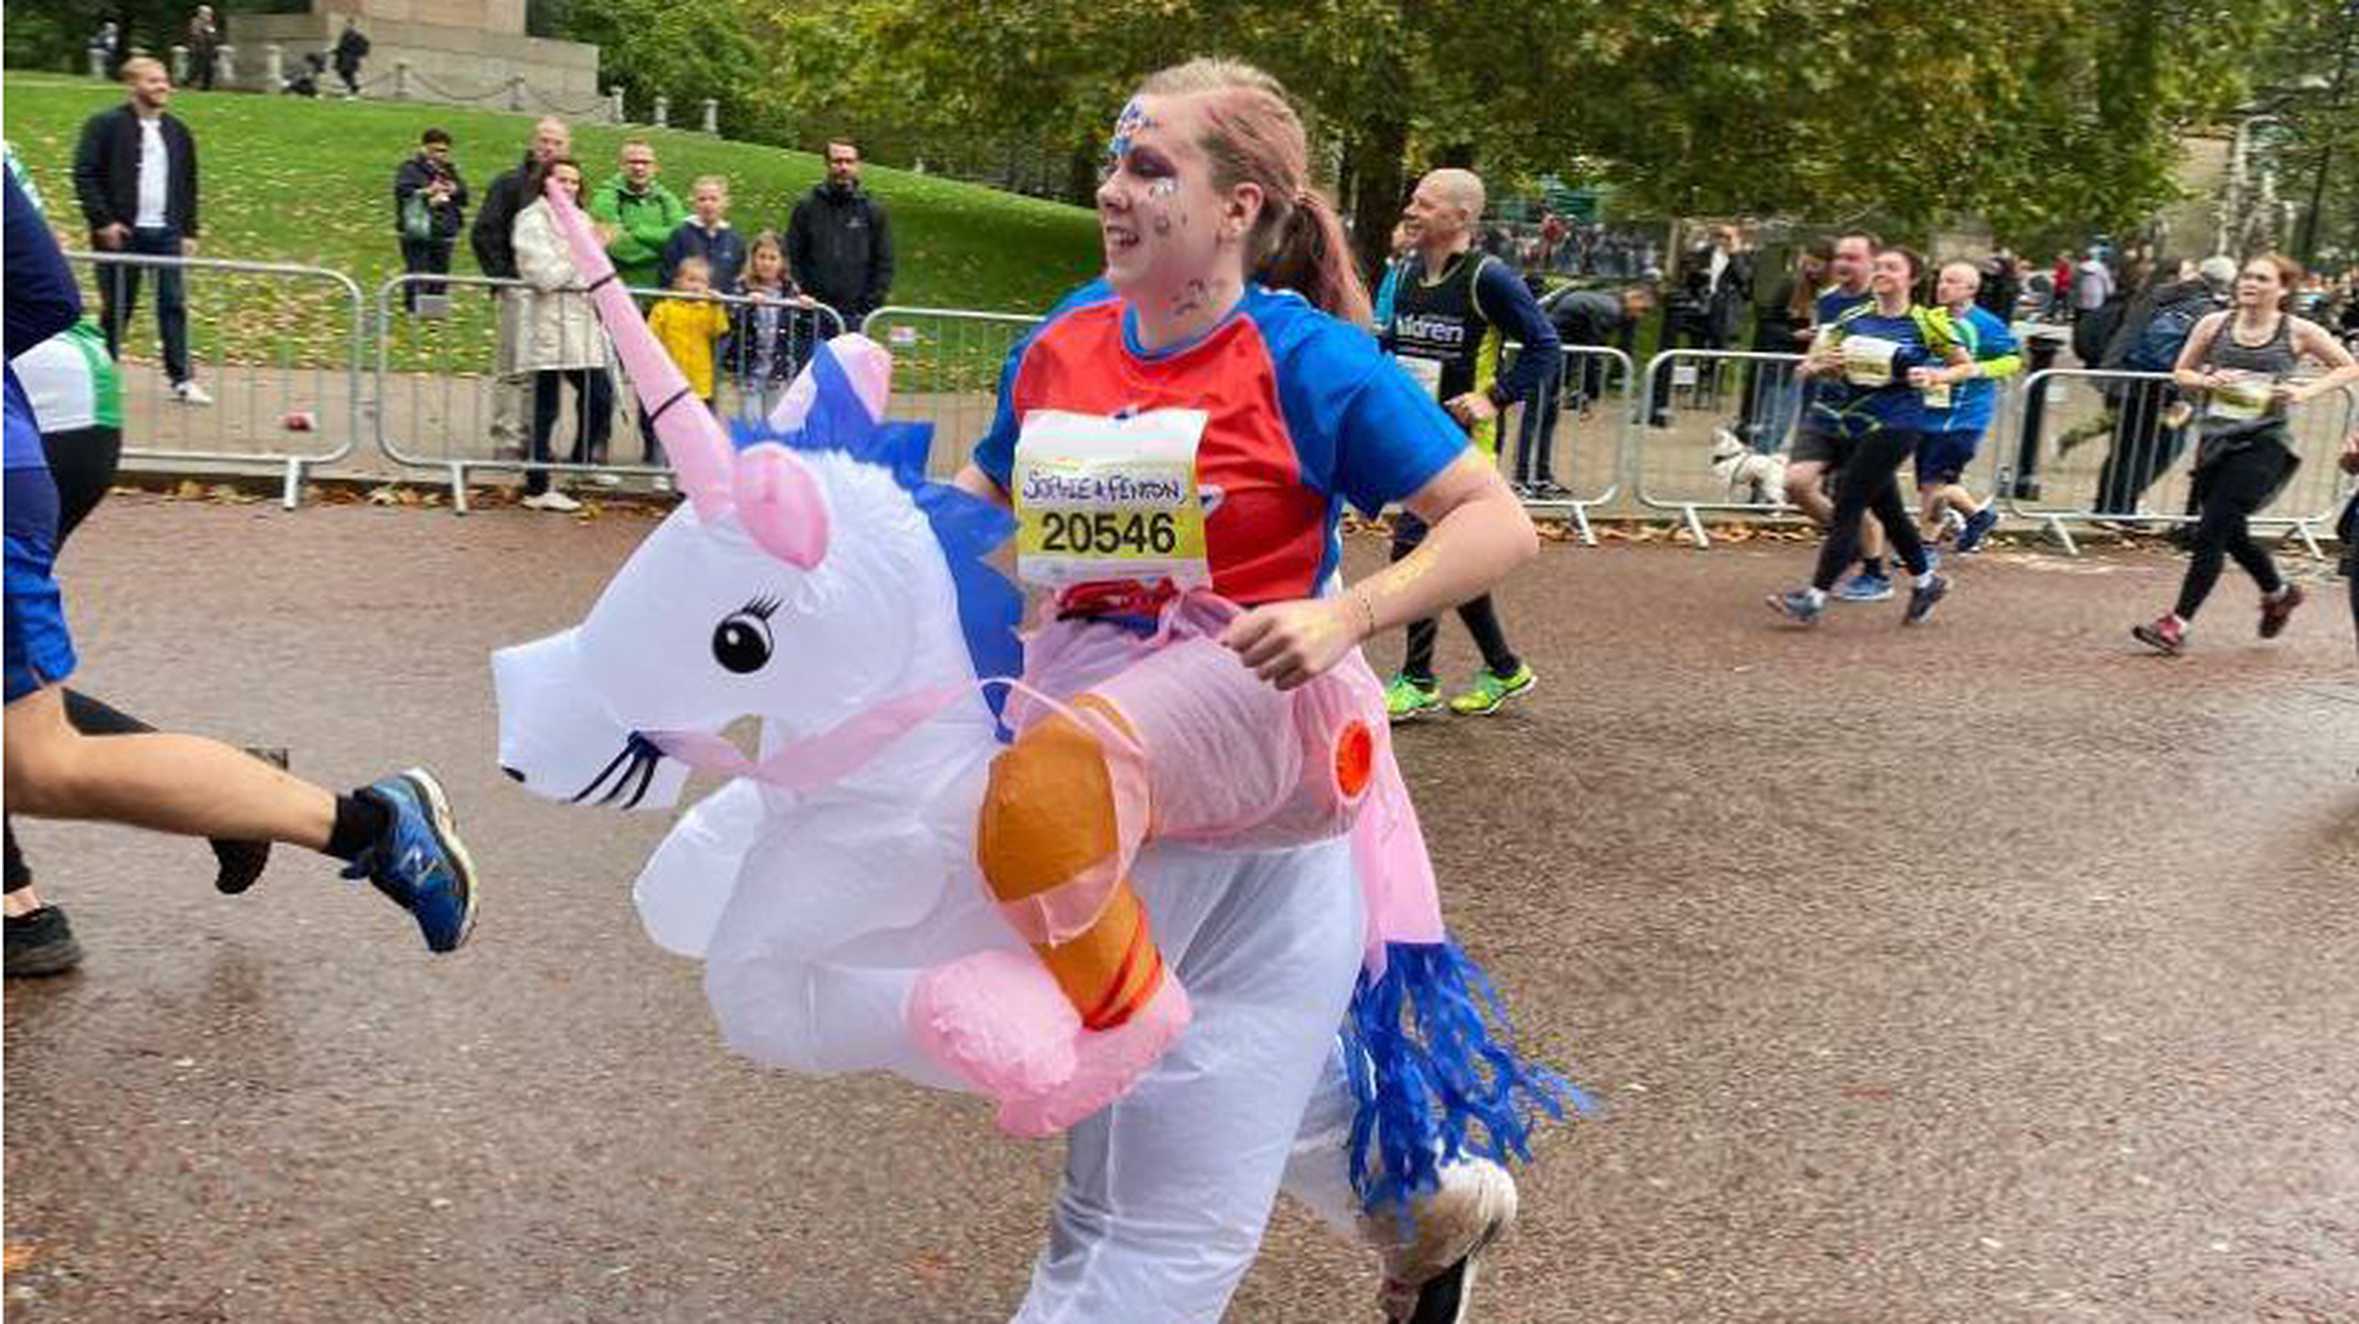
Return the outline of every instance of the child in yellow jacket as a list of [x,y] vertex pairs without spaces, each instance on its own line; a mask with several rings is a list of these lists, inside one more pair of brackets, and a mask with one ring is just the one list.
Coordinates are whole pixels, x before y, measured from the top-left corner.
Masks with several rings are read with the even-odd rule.
[[[692,391],[710,408],[714,404],[716,376],[715,347],[730,325],[724,304],[704,297],[710,292],[711,276],[709,264],[700,257],[683,258],[675,271],[670,289],[682,297],[660,299],[647,314],[647,325],[687,380]],[[646,464],[659,467],[667,463],[643,408],[640,422]],[[659,490],[669,487],[667,480],[658,479]]]

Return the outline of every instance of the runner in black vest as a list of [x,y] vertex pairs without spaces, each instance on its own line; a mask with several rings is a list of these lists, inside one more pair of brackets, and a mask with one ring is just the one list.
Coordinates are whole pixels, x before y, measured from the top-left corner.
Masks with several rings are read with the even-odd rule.
[[[1481,179],[1465,170],[1441,169],[1426,175],[1412,196],[1404,218],[1418,245],[1409,273],[1397,286],[1388,323],[1378,329],[1384,346],[1458,421],[1487,458],[1496,459],[1500,415],[1509,404],[1528,396],[1562,356],[1555,328],[1509,265],[1474,248],[1474,227],[1485,206]],[[1486,663],[1470,689],[1448,700],[1452,712],[1486,715],[1535,684],[1535,676],[1510,648],[1488,594],[1457,608]],[[1409,625],[1404,663],[1387,690],[1388,713],[1397,721],[1433,712],[1443,706],[1432,662],[1439,623],[1430,617]],[[1396,515],[1392,559],[1401,560],[1424,539],[1425,524],[1405,511]],[[1500,374],[1503,346],[1511,338],[1522,345],[1512,371]]]

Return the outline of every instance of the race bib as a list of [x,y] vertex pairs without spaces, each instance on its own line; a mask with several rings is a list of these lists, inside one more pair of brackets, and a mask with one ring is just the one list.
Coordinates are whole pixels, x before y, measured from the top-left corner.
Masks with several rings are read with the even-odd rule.
[[1922,402],[1926,408],[1934,410],[1949,410],[1953,404],[1953,385],[1946,382],[1937,382],[1921,389]]
[[1405,355],[1395,355],[1396,360],[1419,385],[1429,397],[1439,402],[1441,398],[1441,383],[1443,364],[1438,360]]
[[1904,347],[1898,342],[1880,337],[1862,335],[1848,335],[1843,338],[1839,346],[1846,380],[1852,385],[1872,389],[1891,385],[1895,379],[1894,362]]
[[1203,506],[1196,477],[1197,453],[1209,415],[1202,410],[1160,409],[1122,418],[1040,410],[1026,415],[1016,448],[1011,490],[1018,519],[1018,573],[1025,582],[1052,588],[1113,581],[1157,582],[1168,579],[1181,589],[1209,585]]
[[2242,422],[2260,419],[2268,412],[2272,397],[2272,384],[2265,378],[2251,378],[2234,381],[2217,388],[2211,393],[2207,411],[2209,417],[2225,421]]

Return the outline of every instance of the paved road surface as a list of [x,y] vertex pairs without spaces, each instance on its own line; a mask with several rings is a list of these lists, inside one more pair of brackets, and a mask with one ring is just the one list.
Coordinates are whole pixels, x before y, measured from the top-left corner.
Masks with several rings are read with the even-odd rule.
[[[1553,1135],[1483,1296],[1484,1320],[1759,1324],[2359,1320],[2359,675],[2347,624],[2322,600],[2272,646],[2251,639],[2251,587],[2229,579],[2184,660],[2137,656],[2124,628],[2165,601],[2175,561],[1983,557],[1930,628],[1900,631],[1897,608],[1843,608],[1815,635],[1780,631],[1759,600],[1800,573],[1805,547],[1756,543],[1711,551],[1553,546],[1503,597],[1543,688],[1498,720],[1440,722],[1402,737],[1459,932],[1509,989],[1528,1037],[1602,1096],[1602,1120]],[[92,953],[78,976],[9,986],[6,999],[7,1303],[12,1320],[45,1321],[978,1321],[1005,1318],[1039,1235],[1056,1152],[997,1139],[980,1105],[879,1080],[807,1081],[750,1069],[718,1048],[692,966],[661,954],[637,932],[627,885],[664,826],[532,801],[496,772],[486,652],[574,621],[647,523],[363,508],[227,507],[120,498],[96,516],[65,559],[88,688],[160,723],[293,747],[299,771],[344,786],[413,759],[443,770],[490,886],[483,925],[466,953],[430,960],[404,917],[290,851],[244,899],[216,897],[202,846],[104,828],[30,824],[24,846]],[[1231,1317],[1256,1322],[1369,1320],[1373,1260],[1284,1209]],[[1452,624],[1444,663],[1472,665]]]

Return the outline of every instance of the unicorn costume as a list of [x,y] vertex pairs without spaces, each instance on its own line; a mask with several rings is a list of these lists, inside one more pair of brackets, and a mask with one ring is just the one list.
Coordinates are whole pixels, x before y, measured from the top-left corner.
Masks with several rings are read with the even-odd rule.
[[[550,196],[689,499],[635,552],[580,627],[496,654],[503,766],[530,790],[563,800],[666,809],[695,768],[732,778],[686,813],[640,875],[635,895],[651,938],[705,963],[708,997],[730,1046],[763,1062],[813,1072],[879,1069],[996,1098],[1002,1127],[1020,1135],[1068,1134],[1067,1178],[1021,1320],[1216,1319],[1250,1261],[1281,1180],[1336,1224],[1408,1200],[1461,1153],[1523,1158],[1534,1113],[1557,1115],[1570,1088],[1503,1045],[1497,996],[1444,935],[1423,844],[1390,751],[1377,683],[1360,656],[1288,694],[1261,683],[1216,638],[1240,606],[1333,590],[1342,499],[1372,511],[1422,486],[1464,447],[1458,429],[1359,333],[1291,297],[1257,289],[1214,333],[1162,359],[1136,352],[1118,299],[1099,285],[1071,298],[1013,352],[979,464],[1014,496],[1015,516],[922,476],[929,429],[883,422],[888,358],[859,336],[824,346],[767,426],[726,438],[649,337],[578,212]],[[1014,530],[1024,577],[1059,589],[1057,620],[1019,644],[1020,595],[981,558]],[[718,732],[747,713],[764,718],[759,757],[746,758]]]

